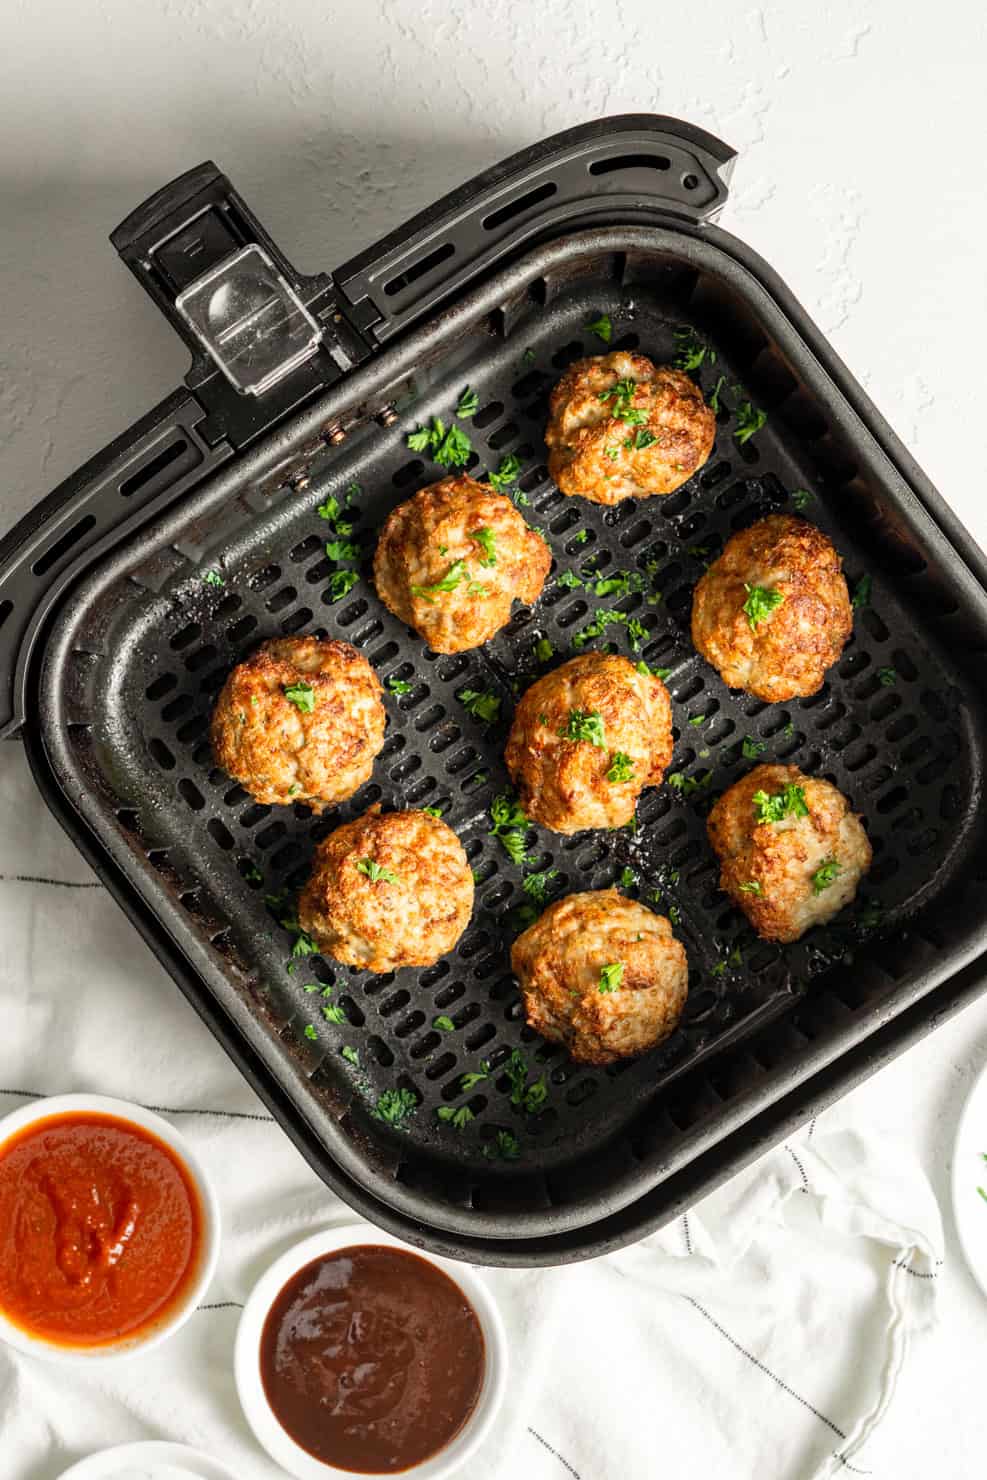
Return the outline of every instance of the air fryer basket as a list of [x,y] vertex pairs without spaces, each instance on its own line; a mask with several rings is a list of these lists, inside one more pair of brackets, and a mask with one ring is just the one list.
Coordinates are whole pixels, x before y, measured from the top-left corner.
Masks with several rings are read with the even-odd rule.
[[[722,233],[669,220],[661,227],[589,225],[531,248],[413,332],[405,329],[304,412],[206,478],[166,516],[108,553],[60,607],[35,664],[28,742],[37,773],[59,811],[120,886],[200,1010],[242,1059],[326,1179],[371,1216],[425,1245],[493,1262],[544,1262],[591,1253],[656,1226],[746,1158],[780,1125],[786,1100],[834,1093],[878,1059],[892,1020],[909,1026],[924,997],[983,951],[982,701],[987,601],[983,588],[866,423],[767,270]],[[557,869],[551,894],[615,884],[672,915],[690,956],[690,1000],[681,1030],[654,1054],[603,1071],[578,1067],[526,1028],[507,956],[523,904],[522,875],[490,833],[489,803],[508,788],[501,754],[515,699],[534,677],[565,658],[601,608],[619,614],[585,646],[608,645],[669,671],[677,736],[672,770],[700,786],[644,792],[635,829],[565,839],[536,828],[528,836],[537,869]],[[515,453],[527,518],[546,531],[556,562],[544,596],[481,651],[439,658],[381,607],[368,578],[375,533],[391,507],[442,472],[407,449],[407,432],[434,414],[449,421],[465,385],[477,390],[480,409],[468,423],[476,475]],[[388,697],[388,736],[370,784],[329,818],[257,805],[213,765],[206,734],[211,706],[228,668],[265,637],[305,630],[354,642],[381,675],[411,687]],[[377,977],[315,958],[290,959],[292,936],[277,924],[268,896],[298,890],[318,838],[378,799],[386,807],[437,804],[465,844],[478,880],[476,915],[455,952],[430,970]],[[852,586],[871,593],[857,610],[853,640],[817,697],[773,707],[726,689],[689,643],[690,590],[733,531],[774,510],[796,507],[834,538]],[[717,445],[704,470],[676,495],[604,509],[558,494],[543,464],[547,390],[569,362],[602,347],[585,325],[607,313],[614,343],[669,361],[681,326],[693,328],[716,353],[698,372],[705,390],[722,378]],[[763,743],[762,760],[788,760],[835,781],[864,815],[875,850],[875,866],[854,908],[790,948],[764,945],[720,896],[704,823],[709,801],[748,769],[744,737]],[[346,510],[361,546],[360,583],[333,602],[320,506],[331,494]],[[514,1050],[549,1091],[541,1114],[524,1114],[505,1068]],[[621,598],[559,583],[567,570],[584,580],[639,572],[646,589]],[[732,436],[736,403],[748,398],[768,412],[768,425],[743,447]],[[405,1087],[418,1108],[396,1128],[372,1115],[380,1094]],[[501,718],[491,727],[470,716],[460,697],[467,688],[497,694]],[[443,1106],[468,1107],[473,1118],[459,1130],[435,1115]],[[546,666],[534,649],[547,636],[555,653]],[[504,1131],[517,1141],[517,1159],[503,1159]],[[327,999],[346,1015],[333,1023],[320,1012]],[[486,1074],[464,1093],[463,1074]]]

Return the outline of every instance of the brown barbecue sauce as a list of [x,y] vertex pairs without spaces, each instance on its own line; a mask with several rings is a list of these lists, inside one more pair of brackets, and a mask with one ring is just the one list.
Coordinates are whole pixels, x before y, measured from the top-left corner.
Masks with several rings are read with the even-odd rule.
[[484,1338],[477,1315],[462,1290],[435,1265],[416,1255],[389,1246],[352,1246],[316,1259],[293,1276],[280,1291],[267,1315],[260,1341],[261,1376],[268,1403],[280,1424],[297,1444],[324,1463],[359,1472],[399,1473],[423,1462],[450,1444],[476,1407],[485,1371]]

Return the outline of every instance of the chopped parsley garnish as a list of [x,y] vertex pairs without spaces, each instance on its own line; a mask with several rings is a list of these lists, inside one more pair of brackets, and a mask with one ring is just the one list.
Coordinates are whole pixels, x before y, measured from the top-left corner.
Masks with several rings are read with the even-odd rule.
[[526,894],[539,903],[544,903],[548,887],[552,880],[558,876],[559,871],[556,867],[528,874],[521,883]]
[[305,1026],[304,1030],[304,1036],[311,1041],[317,1041],[318,1035],[315,1025],[310,1023]]
[[318,516],[330,522],[335,522],[341,512],[341,508],[339,503],[335,496],[329,495],[323,503],[318,506],[317,511]]
[[330,577],[328,589],[331,604],[335,604],[344,598],[359,580],[358,572],[349,570],[341,570],[336,572]]
[[841,867],[835,859],[827,859],[815,872],[811,877],[814,893],[819,894],[830,886],[841,872]]
[[581,589],[584,584],[583,580],[576,574],[571,571],[567,570],[559,573],[556,578],[556,582],[560,587],[572,589]]
[[493,824],[490,835],[499,839],[512,861],[519,865],[523,863],[525,858],[525,832],[530,825],[529,820],[516,801],[512,799],[506,794],[499,794],[491,804],[490,813]]
[[522,470],[522,464],[516,455],[509,454],[502,458],[497,470],[489,472],[488,479],[491,486],[498,491],[503,491],[515,483]]
[[451,1032],[455,1030],[455,1025],[452,1019],[446,1015],[439,1015],[434,1018],[432,1025],[435,1030],[442,1032]]
[[[614,461],[618,458],[620,449],[614,446],[612,447],[606,447],[604,450],[604,454],[609,460]],[[608,479],[612,475],[607,475]]]
[[548,663],[554,655],[555,651],[553,644],[547,637],[543,637],[536,642],[534,650],[534,656],[539,663]]
[[711,785],[713,772],[708,772],[701,778],[689,777],[680,772],[670,773],[667,779],[669,786],[684,799],[688,798]]
[[352,541],[343,539],[337,539],[327,542],[325,548],[326,554],[330,559],[338,561],[356,559],[360,554],[360,546]]
[[355,1067],[359,1067],[359,1056],[357,1051],[349,1045],[342,1047],[340,1051],[343,1058]]
[[678,351],[673,362],[676,368],[686,371],[697,369],[708,359],[710,364],[716,363],[716,353],[698,333],[690,326],[679,326],[673,331]]
[[520,1147],[517,1138],[509,1131],[499,1130],[493,1140],[487,1142],[484,1148],[484,1156],[490,1159],[498,1158],[509,1161],[517,1160],[520,1155]]
[[364,858],[357,861],[356,866],[357,871],[367,876],[373,884],[380,881],[394,884],[398,883],[398,877],[393,871],[370,858]]
[[598,986],[599,993],[609,993],[618,989],[621,985],[625,969],[624,963],[613,963],[602,966]]
[[613,754],[610,766],[606,773],[606,779],[613,784],[619,784],[633,780],[635,773],[633,762],[628,754],[618,750]]
[[787,783],[781,792],[770,795],[762,790],[757,791],[752,798],[756,823],[763,824],[778,822],[789,816],[809,816],[809,809],[805,800],[804,787],[793,783]]
[[573,537],[572,543],[576,544],[585,544],[589,537],[588,529],[582,528]]
[[877,670],[877,676],[881,684],[886,687],[892,687],[896,685],[898,676],[896,670],[892,667],[883,667]]
[[535,352],[532,347],[527,347],[524,351],[521,357],[522,363],[529,366],[535,362],[536,356]]
[[480,545],[484,553],[479,563],[482,567],[491,567],[497,565],[497,559],[495,547],[495,538],[492,530],[485,526],[472,531],[470,536],[476,543]]
[[622,445],[625,450],[643,450],[655,444],[657,440],[656,436],[646,429],[639,427],[632,437],[626,438]]
[[456,407],[456,415],[461,419],[467,419],[473,416],[479,408],[479,395],[468,385],[464,388]]
[[738,404],[735,415],[736,423],[733,434],[734,438],[742,445],[749,441],[766,424],[767,416],[764,411],[753,406],[751,401],[747,400]]
[[468,1072],[463,1074],[460,1079],[460,1088],[462,1093],[468,1093],[480,1083],[489,1078],[489,1072],[485,1069]]
[[690,717],[688,722],[691,727],[698,727],[705,723],[706,719],[706,714],[701,714]]
[[719,414],[720,410],[720,402],[719,398],[721,389],[725,381],[726,376],[720,376],[707,397],[707,403],[714,414]]
[[458,1130],[463,1129],[474,1117],[474,1112],[467,1106],[454,1107],[446,1105],[437,1108],[436,1113],[438,1120],[451,1125]]
[[386,1090],[380,1095],[372,1112],[373,1117],[394,1126],[398,1125],[418,1108],[418,1099],[412,1091],[404,1088]]
[[635,411],[633,402],[638,386],[634,380],[628,378],[616,381],[613,386],[598,394],[598,399],[604,402],[611,401],[610,412],[614,418],[629,424],[636,424],[645,419],[644,413]]
[[739,888],[741,892],[750,894],[759,897],[763,895],[763,889],[760,882],[752,880],[740,884]]
[[421,585],[413,584],[410,589],[413,595],[421,597],[430,602],[434,602],[436,595],[455,591],[466,576],[466,566],[464,560],[458,559],[451,564],[445,576],[435,583],[427,585]]
[[756,633],[760,623],[784,601],[784,594],[776,589],[750,585],[744,582],[748,595],[742,609],[747,617],[751,631]]
[[620,886],[627,889],[634,887],[637,883],[637,876],[629,866],[625,866],[622,870],[618,881]]
[[412,685],[410,682],[392,676],[387,679],[387,686],[391,693],[395,695],[404,695],[412,691]]
[[751,736],[745,736],[742,745],[742,754],[745,759],[754,760],[758,758],[766,747],[766,743]]
[[578,650],[585,646],[587,642],[603,635],[608,626],[615,624],[624,626],[627,631],[632,651],[637,651],[648,636],[648,632],[639,619],[630,617],[625,613],[612,609],[601,609],[590,623],[573,637],[573,647]]
[[437,806],[427,806],[421,809],[425,814],[436,819],[441,819],[444,808]]
[[433,417],[430,427],[421,426],[415,432],[408,434],[407,443],[410,449],[421,452],[428,451],[435,462],[441,466],[465,466],[472,450],[470,439],[462,429],[453,425],[447,428],[440,418]]
[[617,594],[621,596],[638,592],[644,588],[645,582],[644,576],[640,572],[622,571],[616,571],[612,575],[600,578],[593,582],[592,577],[587,575],[586,579],[595,595],[599,597]]
[[803,489],[796,489],[790,495],[793,506],[800,511],[804,511],[811,501],[813,496],[810,491]]
[[502,1068],[511,1085],[511,1103],[529,1114],[539,1114],[544,1108],[548,1092],[544,1075],[532,1083],[528,1082],[528,1069],[524,1056],[515,1048]]
[[324,1018],[328,1021],[335,1024],[340,1024],[347,1021],[343,1008],[334,1004],[327,1004],[322,1007],[322,1013]]
[[609,344],[612,337],[612,323],[610,317],[604,313],[596,320],[584,326],[586,331],[594,334],[605,343]]
[[499,716],[501,701],[499,697],[491,693],[465,689],[458,696],[460,701],[472,716],[488,724],[495,722]]
[[864,573],[856,584],[851,600],[851,605],[855,610],[865,607],[870,603],[872,584],[872,578],[869,573]]
[[285,698],[303,713],[312,713],[315,706],[315,694],[312,685],[304,681],[299,681],[293,684],[282,686]]
[[204,573],[202,579],[204,583],[216,587],[224,587],[226,583],[224,578],[219,571],[212,569]]
[[560,737],[576,742],[586,742],[601,748],[605,747],[604,729],[602,717],[599,711],[585,711],[571,708],[566,726],[558,732]]

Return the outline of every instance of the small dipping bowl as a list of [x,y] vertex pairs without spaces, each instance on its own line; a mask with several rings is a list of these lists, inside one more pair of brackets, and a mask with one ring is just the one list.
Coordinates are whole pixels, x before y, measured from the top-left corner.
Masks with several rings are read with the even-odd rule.
[[163,1144],[181,1165],[198,1205],[200,1236],[195,1266],[179,1296],[166,1302],[160,1316],[151,1318],[132,1334],[88,1345],[34,1333],[0,1311],[0,1339],[15,1349],[53,1362],[78,1366],[120,1360],[151,1349],[176,1332],[196,1309],[213,1277],[219,1252],[221,1223],[217,1198],[206,1170],[188,1142],[161,1117],[138,1105],[114,1098],[88,1094],[69,1094],[35,1100],[0,1119],[0,1159],[12,1141],[29,1131],[41,1129],[46,1121],[61,1121],[66,1117],[107,1117],[142,1131]]
[[[428,1255],[368,1224],[352,1224],[324,1231],[308,1238],[277,1259],[253,1288],[240,1319],[235,1347],[235,1377],[243,1411],[257,1439],[274,1461],[299,1480],[390,1480],[395,1474],[412,1476],[416,1480],[445,1480],[463,1466],[490,1433],[505,1396],[508,1362],[506,1337],[500,1313],[486,1285],[469,1266]],[[385,1471],[341,1468],[314,1455],[297,1443],[281,1422],[268,1400],[261,1369],[262,1339],[267,1318],[283,1289],[298,1273],[314,1262],[348,1249],[369,1247],[393,1249],[414,1257],[444,1274],[459,1290],[477,1317],[484,1344],[484,1371],[476,1403],[458,1431],[441,1449],[406,1469]]]

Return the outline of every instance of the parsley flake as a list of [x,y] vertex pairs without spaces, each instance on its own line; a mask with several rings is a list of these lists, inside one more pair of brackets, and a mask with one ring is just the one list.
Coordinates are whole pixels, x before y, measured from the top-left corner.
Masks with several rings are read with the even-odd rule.
[[[608,389],[598,393],[598,399],[603,402],[611,401],[610,412],[615,419],[633,424],[632,415],[635,411],[633,402],[638,386],[634,379],[619,379]],[[638,419],[644,420],[644,412],[637,414]]]
[[410,682],[391,676],[387,678],[387,686],[390,692],[395,695],[404,695],[412,691],[412,685]]
[[551,881],[558,876],[559,871],[556,867],[528,874],[522,881],[522,888],[527,895],[539,903],[544,903],[546,899],[546,894]]
[[658,440],[656,436],[646,429],[639,427],[632,437],[625,439],[622,445],[625,451],[643,450],[655,444]]
[[752,880],[739,884],[740,892],[747,893],[759,897],[763,895],[763,888],[760,882]]
[[381,881],[393,884],[398,883],[398,876],[391,870],[370,858],[364,858],[356,862],[356,870],[368,877],[372,883]]
[[719,414],[721,408],[719,398],[721,389],[725,381],[726,376],[720,376],[707,397],[707,403],[716,416]]
[[461,419],[467,419],[473,416],[479,408],[479,396],[468,384],[464,389],[457,404],[456,415]]
[[536,642],[534,650],[534,656],[539,663],[548,663],[554,655],[555,650],[553,644],[547,637],[543,637]]
[[761,824],[776,823],[789,816],[800,817],[809,815],[809,809],[805,800],[804,787],[793,783],[787,783],[781,792],[770,795],[763,790],[756,791],[752,798],[756,823]]
[[407,444],[411,450],[430,453],[432,460],[441,466],[464,467],[468,461],[472,448],[469,436],[459,427],[451,426],[447,428],[441,418],[433,417],[430,427],[421,427],[407,436]]
[[296,707],[302,713],[312,713],[315,706],[315,694],[312,685],[304,681],[299,681],[293,684],[283,686],[283,691],[286,699]]
[[629,755],[622,751],[616,751],[612,757],[610,766],[606,773],[606,780],[612,784],[621,784],[633,780],[635,775],[634,765]]
[[766,424],[767,416],[764,411],[753,406],[751,401],[747,400],[740,403],[736,409],[736,424],[733,435],[740,445],[746,444]]
[[811,877],[814,893],[819,894],[830,886],[841,872],[841,868],[837,861],[831,858],[824,861]]
[[673,362],[676,368],[686,371],[696,370],[708,359],[710,364],[716,363],[716,353],[700,335],[690,326],[680,325],[673,331],[678,351]]
[[747,617],[751,631],[756,633],[761,622],[784,602],[784,594],[776,589],[749,585],[745,581],[744,585],[748,595],[742,609]]
[[793,506],[799,511],[804,511],[812,499],[812,495],[807,489],[797,489],[792,492],[790,496]]
[[667,779],[669,786],[684,800],[711,786],[713,772],[708,772],[700,778],[689,777],[680,772],[670,773]]
[[457,696],[468,712],[474,717],[488,724],[496,722],[499,716],[501,699],[492,693],[465,689]]
[[497,559],[495,547],[495,538],[492,530],[485,526],[472,531],[471,538],[480,545],[484,553],[479,563],[482,567],[491,567],[497,565]]
[[456,1108],[446,1105],[437,1108],[436,1113],[438,1120],[451,1125],[458,1130],[463,1129],[474,1117],[474,1112],[466,1104]]
[[575,742],[587,742],[599,748],[605,748],[604,728],[602,717],[599,711],[585,711],[571,708],[566,726],[558,732],[560,737]]
[[435,1030],[442,1032],[451,1032],[455,1030],[455,1025],[452,1019],[446,1015],[439,1015],[434,1018],[432,1025]]
[[330,577],[328,588],[330,604],[335,604],[344,598],[359,580],[359,572],[348,570],[341,570],[336,572]]
[[751,736],[745,736],[742,745],[742,754],[745,759],[754,760],[758,758],[766,747],[766,743]]
[[318,1035],[315,1025],[310,1023],[305,1026],[304,1030],[304,1036],[311,1041],[317,1041]]
[[202,577],[203,583],[216,587],[224,587],[226,583],[224,578],[220,572],[214,569],[205,572]]
[[525,858],[525,833],[530,825],[529,820],[518,804],[505,793],[496,796],[491,804],[490,814],[493,825],[489,835],[498,839],[514,863],[521,865]]
[[328,1004],[323,1006],[321,1010],[324,1018],[331,1023],[338,1025],[347,1021],[345,1012],[341,1007],[333,1004]]
[[499,1130],[493,1140],[486,1143],[484,1150],[484,1156],[489,1159],[494,1159],[498,1158],[509,1161],[517,1160],[520,1155],[520,1147],[517,1138],[509,1131]]
[[418,596],[432,603],[437,595],[451,592],[456,590],[466,576],[466,568],[465,561],[458,559],[451,564],[445,576],[438,581],[429,585],[421,585],[413,584],[410,589],[413,595]]
[[498,491],[503,491],[515,483],[522,470],[522,464],[516,455],[508,454],[502,458],[497,470],[488,473],[488,479],[491,486]]
[[605,994],[617,990],[621,985],[625,969],[624,963],[613,963],[602,966],[598,986],[599,992]]
[[896,670],[892,667],[883,667],[877,670],[877,676],[882,686],[888,687],[892,687],[896,685],[898,676]]
[[372,1112],[373,1117],[394,1126],[398,1125],[418,1108],[418,1099],[412,1091],[404,1088],[386,1090],[380,1095]]
[[486,1069],[479,1071],[473,1071],[465,1073],[461,1076],[460,1083],[461,1092],[468,1093],[474,1089],[478,1084],[488,1079],[490,1075]]
[[359,545],[349,540],[341,539],[336,539],[328,542],[325,547],[326,555],[331,559],[337,561],[356,559],[361,554]]
[[604,313],[596,320],[583,326],[586,331],[594,334],[605,343],[610,344],[612,336],[612,322],[609,316]]
[[872,578],[870,574],[864,573],[856,584],[851,601],[851,606],[855,609],[866,607],[870,603],[872,584]]
[[352,1047],[347,1045],[342,1047],[340,1051],[343,1058],[355,1067],[359,1067],[360,1062],[358,1052]]
[[329,495],[323,503],[318,506],[317,513],[319,517],[334,523],[341,511],[340,505],[335,496]]

